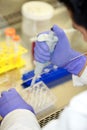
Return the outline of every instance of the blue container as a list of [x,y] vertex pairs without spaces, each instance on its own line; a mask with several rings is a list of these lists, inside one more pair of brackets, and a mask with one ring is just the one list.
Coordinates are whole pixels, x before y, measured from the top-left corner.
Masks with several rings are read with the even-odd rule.
[[[71,80],[72,76],[68,71],[62,68],[55,68],[57,69],[53,68],[53,67],[51,64],[50,66],[45,68],[41,75],[36,81],[37,82],[42,81],[50,88],[51,88],[55,86],[65,82],[69,80]],[[34,75],[34,70],[31,71],[27,73],[23,74],[22,79],[23,81],[22,86],[25,88],[29,87],[31,83],[32,79]],[[50,72],[45,72],[46,69],[50,70],[48,71]]]

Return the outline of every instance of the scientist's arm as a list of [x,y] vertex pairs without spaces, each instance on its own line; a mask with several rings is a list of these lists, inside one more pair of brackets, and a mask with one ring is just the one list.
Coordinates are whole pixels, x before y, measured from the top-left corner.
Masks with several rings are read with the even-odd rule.
[[[0,109],[1,107],[0,115],[2,115],[3,119],[2,123],[1,124],[1,130],[35,130],[41,130],[40,126],[39,125],[36,118],[33,110],[31,106],[26,104],[22,99],[18,93],[13,89],[4,93],[0,99]],[[73,98],[70,103],[69,106],[67,106],[61,114],[59,118],[60,119],[53,120],[46,125],[46,126],[41,129],[43,130],[75,130],[79,129],[80,130],[87,130],[87,96],[87,91]]]
[[1,94],[0,101],[0,115],[1,115],[3,119],[1,123],[1,127],[0,129],[3,130],[17,130],[15,129],[24,130],[40,130],[40,127],[35,116],[35,114],[33,108],[25,102],[17,92],[15,89],[11,89],[8,91],[6,91]]
[[[11,89],[11,90],[3,92],[1,95],[0,100],[0,114],[3,118],[2,122],[1,123],[0,130],[41,130],[41,129],[35,115],[33,108],[25,102],[22,98],[17,92],[15,89]],[[59,126],[57,125],[59,125],[58,120],[54,120],[52,121],[44,127],[43,126],[42,130],[58,130]]]
[[56,66],[61,67],[65,69],[69,72],[79,77],[80,76],[82,75],[86,67],[86,64],[87,60],[86,56],[72,49],[70,45],[67,37],[63,30],[56,25],[54,25],[51,29],[58,38],[58,42],[57,43],[53,53],[50,53],[49,48],[47,45],[45,41],[44,42],[40,42],[36,41],[36,45],[34,51],[35,53],[34,54],[35,60],[39,62],[44,63],[48,61],[55,65],[58,65]]

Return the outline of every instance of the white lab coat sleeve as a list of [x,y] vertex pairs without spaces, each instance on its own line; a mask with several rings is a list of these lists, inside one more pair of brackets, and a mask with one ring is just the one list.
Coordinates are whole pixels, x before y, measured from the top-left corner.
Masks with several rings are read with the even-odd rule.
[[14,110],[14,111],[9,113],[3,120],[1,124],[0,130],[58,130],[56,129],[60,127],[58,126],[59,124],[58,120],[53,120],[49,122],[51,123],[49,123],[44,127],[41,129],[39,124],[34,114],[31,112],[27,110],[21,109],[16,109],[18,110]]
[[82,86],[87,85],[87,66],[84,71],[80,77],[76,76],[77,75],[72,75],[73,82],[73,86]]
[[1,124],[1,126],[0,130],[41,130],[41,129],[35,116],[31,111],[23,109],[19,109],[15,110],[11,112],[8,114],[7,115],[3,120]]
[[[65,113],[62,119],[58,120],[60,119],[53,120],[49,122],[46,126],[41,129],[37,120],[34,114],[31,112],[27,110],[19,109],[21,110],[14,110],[14,111],[9,113],[3,120],[1,124],[1,126],[0,130],[63,130],[67,130],[67,127],[65,127],[66,125],[66,116],[67,114]],[[63,128],[64,126],[64,129]]]
[[61,113],[59,117],[59,119],[51,121],[52,122],[49,122],[47,126],[43,127],[43,130],[87,130],[87,91],[84,91],[77,95],[72,98],[68,106],[66,106],[64,110]]

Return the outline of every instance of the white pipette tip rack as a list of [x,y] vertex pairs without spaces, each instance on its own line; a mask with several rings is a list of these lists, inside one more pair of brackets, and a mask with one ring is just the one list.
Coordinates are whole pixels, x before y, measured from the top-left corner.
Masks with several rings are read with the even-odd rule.
[[34,86],[32,87],[28,87],[28,88],[23,90],[22,96],[26,102],[32,106],[33,107],[36,114],[39,114],[45,111],[54,107],[55,107],[56,97],[55,96],[45,84],[41,81],[41,82],[34,84]]

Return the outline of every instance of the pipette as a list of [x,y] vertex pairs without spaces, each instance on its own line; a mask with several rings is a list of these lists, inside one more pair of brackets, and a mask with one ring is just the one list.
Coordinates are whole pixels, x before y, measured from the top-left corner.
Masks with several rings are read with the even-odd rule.
[[[37,41],[38,41],[40,42],[45,41],[49,47],[50,51],[51,54],[53,52],[56,45],[58,41],[58,37],[54,35],[56,34],[52,31],[51,31],[47,34],[41,34],[37,37]],[[45,67],[51,63],[47,62],[49,63],[43,63],[35,62],[35,67],[36,65],[34,73],[35,75],[32,80],[31,85],[32,86],[33,86],[37,78],[41,73],[44,67]]]
[[[50,52],[51,54],[54,50],[55,46],[58,41],[58,39],[55,35],[53,31],[50,31],[49,34],[40,34],[37,39],[37,41],[43,42],[41,41],[46,41],[47,45],[49,46]],[[38,62],[35,62],[36,67],[34,73],[35,75],[32,80],[31,85],[32,86],[33,86],[37,78],[41,73],[44,67],[45,67],[51,63],[47,63],[43,64]],[[87,53],[83,53],[85,54],[80,54],[80,55],[74,58],[72,58],[72,59],[68,61],[69,62],[64,64],[67,64],[73,61],[74,60],[75,60],[81,57],[86,54],[87,54]]]

